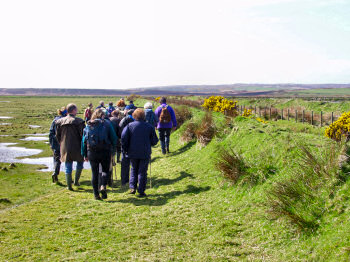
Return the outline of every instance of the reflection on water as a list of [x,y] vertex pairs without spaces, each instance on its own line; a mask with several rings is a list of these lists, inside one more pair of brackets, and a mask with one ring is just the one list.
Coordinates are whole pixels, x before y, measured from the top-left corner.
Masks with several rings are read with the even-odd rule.
[[0,119],[12,119],[14,117],[4,116],[0,116]]
[[40,128],[42,126],[36,125],[27,125],[31,128]]
[[34,136],[30,136],[22,139],[19,140],[26,141],[45,141],[49,139],[48,137]]
[[[40,170],[43,171],[53,171],[53,158],[51,157],[33,158],[27,158],[19,159],[17,158],[32,156],[38,154],[42,152],[42,150],[36,149],[32,149],[21,147],[12,147],[18,143],[0,143],[0,162],[5,163],[21,163],[25,164],[44,165],[48,168]],[[89,163],[84,163],[84,168],[85,168],[89,169],[90,167]],[[74,170],[76,168],[76,164],[74,164],[73,166]]]

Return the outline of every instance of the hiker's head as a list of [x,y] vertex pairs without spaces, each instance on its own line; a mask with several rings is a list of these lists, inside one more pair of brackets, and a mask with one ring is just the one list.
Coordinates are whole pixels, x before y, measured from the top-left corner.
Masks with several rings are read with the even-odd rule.
[[89,103],[88,106],[90,109],[93,108],[93,104],[91,103]]
[[129,104],[133,104],[133,101],[131,100],[130,99]]
[[152,109],[153,107],[152,103],[151,102],[147,102],[144,106],[144,109]]
[[143,109],[139,108],[135,110],[132,115],[135,120],[138,121],[145,120],[145,113]]
[[92,115],[91,120],[100,119],[104,119],[105,115],[104,111],[100,108],[96,110],[95,110],[93,114]]
[[111,106],[113,106],[113,102],[109,102],[109,106],[113,107]]
[[57,114],[60,116],[66,116],[67,114],[67,112],[66,107],[62,107],[62,108],[57,110]]
[[125,107],[125,103],[124,99],[120,99],[117,103],[117,106],[120,107]]
[[115,110],[111,113],[112,117],[120,117],[120,111],[121,110],[117,109]]
[[67,113],[71,115],[75,115],[74,116],[78,113],[78,109],[76,105],[72,103],[70,104],[68,104],[67,107]]
[[167,102],[165,97],[162,97],[160,100],[160,104],[166,104],[166,102]]
[[104,106],[104,101],[100,101],[99,104],[102,106]]

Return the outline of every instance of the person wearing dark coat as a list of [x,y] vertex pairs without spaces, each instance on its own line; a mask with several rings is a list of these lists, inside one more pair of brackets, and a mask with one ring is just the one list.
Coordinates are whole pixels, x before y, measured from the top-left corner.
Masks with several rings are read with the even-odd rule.
[[[110,121],[116,133],[117,137],[121,138],[121,129],[119,126],[120,123],[122,119],[121,116],[120,110],[118,108],[111,113],[111,116]],[[121,145],[120,138],[117,143],[117,163],[120,163],[121,149]]]
[[68,189],[72,191],[72,179],[73,161],[77,162],[74,184],[75,186],[79,186],[79,181],[83,168],[84,159],[81,153],[81,143],[85,126],[84,120],[80,118],[76,117],[78,110],[76,104],[69,104],[67,107],[67,111],[68,115],[60,119],[55,122],[57,127],[56,132],[56,138],[60,145],[61,162],[65,162],[66,181]]
[[52,175],[52,182],[57,184],[58,180],[58,176],[60,172],[61,163],[60,158],[61,158],[60,151],[60,145],[58,141],[57,142],[56,133],[57,128],[56,125],[56,121],[67,115],[67,111],[65,107],[62,107],[62,108],[58,110],[58,116],[55,117],[51,125],[49,133],[49,140],[50,146],[53,152],[54,171]]
[[147,172],[152,150],[151,147],[156,145],[159,141],[154,128],[149,124],[145,122],[145,113],[143,109],[136,109],[132,116],[136,120],[126,126],[122,133],[121,141],[123,150],[131,162],[132,167],[130,177],[130,181],[129,185],[131,194],[135,194],[137,189],[140,197],[146,197],[145,191],[147,182]]
[[[121,171],[121,182],[123,186],[129,182],[130,170],[130,160],[125,153],[122,147]],[[119,123],[120,130],[121,134],[126,126],[134,121],[134,119],[132,115],[134,111],[135,110],[129,110],[128,109],[127,114]]]

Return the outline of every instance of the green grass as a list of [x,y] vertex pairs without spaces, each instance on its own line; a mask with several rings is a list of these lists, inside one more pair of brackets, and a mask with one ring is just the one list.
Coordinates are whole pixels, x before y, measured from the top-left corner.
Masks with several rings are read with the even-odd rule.
[[[252,119],[238,118],[228,126],[223,115],[215,114],[216,125],[220,127],[220,134],[205,148],[194,142],[184,143],[179,142],[183,126],[171,136],[171,155],[163,157],[158,146],[154,149],[152,167],[152,188],[147,189],[148,199],[141,199],[127,194],[126,189],[121,189],[118,182],[113,192],[109,191],[108,201],[94,201],[90,182],[90,170],[84,170],[80,187],[71,192],[61,186],[50,184],[50,173],[36,172],[33,166],[20,165],[9,171],[0,171],[0,196],[12,202],[0,205],[0,261],[90,261],[111,260],[124,261],[128,260],[145,261],[236,261],[247,260],[262,261],[348,261],[350,257],[350,202],[349,195],[350,183],[346,182],[338,185],[332,199],[327,204],[328,211],[322,216],[318,230],[312,234],[302,233],[284,217],[271,218],[266,205],[266,193],[275,181],[287,176],[290,170],[296,166],[297,142],[305,142],[316,152],[321,152],[328,143],[321,129],[304,124],[285,121],[272,121],[265,125]],[[241,154],[249,165],[259,167],[273,163],[275,171],[264,183],[232,185],[221,176],[214,166],[219,147],[233,148]],[[69,98],[54,98],[44,101],[39,98],[7,98],[2,100],[15,100],[26,107],[17,111],[12,108],[13,104],[7,104],[17,117],[15,122],[26,121],[20,115],[31,108],[37,114],[42,114],[45,108],[52,110],[60,105],[70,102]],[[47,132],[52,116],[42,116],[43,132]],[[78,105],[89,102],[90,98],[73,98]],[[200,119],[204,112],[193,108],[194,117]],[[31,146],[48,146],[42,142]],[[62,172],[59,180],[64,181]]]

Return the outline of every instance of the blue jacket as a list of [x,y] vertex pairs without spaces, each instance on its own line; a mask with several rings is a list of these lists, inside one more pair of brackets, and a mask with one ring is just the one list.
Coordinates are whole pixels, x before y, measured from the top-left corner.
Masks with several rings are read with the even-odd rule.
[[137,108],[134,104],[130,104],[126,106],[125,109],[128,110],[133,109],[137,109]]
[[136,121],[127,125],[123,130],[121,140],[123,152],[125,152],[126,156],[131,159],[150,159],[151,155],[151,147],[156,145],[158,142],[158,138],[153,127],[149,124],[144,121]]
[[[105,121],[107,120],[102,121],[101,119],[97,119],[95,120],[88,121],[88,126],[98,125],[101,124],[106,125],[107,129],[106,128],[108,134],[106,134],[106,137],[109,141],[110,147],[109,151],[110,149],[113,155],[116,151],[117,142],[118,138],[114,129],[110,121]],[[81,153],[83,157],[87,157],[87,139],[88,139],[87,135],[88,127],[85,127],[83,134],[81,150]]]
[[56,129],[57,129],[55,121],[62,118],[62,116],[57,116],[53,121],[50,128],[49,135],[49,141],[51,149],[55,151],[59,151],[60,149],[60,145],[57,140],[56,135]]
[[[175,113],[172,107],[168,106],[168,110],[170,114],[171,118],[171,122],[167,123],[161,123],[159,120],[158,125],[157,128],[170,128],[175,127],[177,126],[177,122]],[[168,105],[166,104],[162,104],[156,109],[155,113],[158,118],[159,119],[161,114],[163,106],[164,107]]]
[[155,127],[157,126],[159,120],[157,116],[152,110],[153,109],[145,109],[145,116],[146,122],[150,124]]

